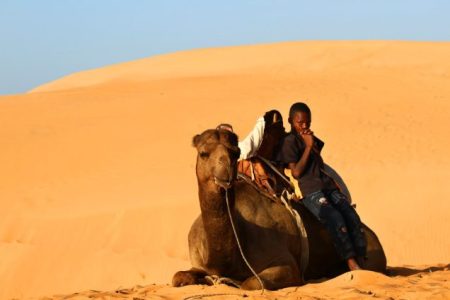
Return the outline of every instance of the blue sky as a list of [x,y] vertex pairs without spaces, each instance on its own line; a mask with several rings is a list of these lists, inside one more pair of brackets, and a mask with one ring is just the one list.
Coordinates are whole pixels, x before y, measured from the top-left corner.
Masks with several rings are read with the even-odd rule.
[[408,40],[421,41],[450,41],[450,0],[444,0],[295,0],[230,0],[224,1],[202,0],[9,0],[0,0],[0,94],[22,93],[36,86],[74,72],[175,51],[199,48],[301,40]]

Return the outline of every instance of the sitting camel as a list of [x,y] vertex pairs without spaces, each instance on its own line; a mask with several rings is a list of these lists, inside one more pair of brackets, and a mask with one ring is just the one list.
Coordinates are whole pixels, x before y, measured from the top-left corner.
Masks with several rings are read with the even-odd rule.
[[[300,214],[308,235],[309,261],[308,266],[302,266],[302,245],[300,231],[292,215],[284,206],[257,190],[254,185],[242,180],[236,180],[237,162],[239,157],[238,138],[234,133],[224,130],[208,130],[194,137],[193,144],[198,150],[196,169],[199,191],[201,214],[194,222],[188,235],[190,258],[193,269],[177,272],[172,279],[173,286],[208,283],[205,278],[212,275],[229,278],[239,283],[241,288],[250,290],[264,288],[273,290],[303,284],[303,278],[310,279],[333,276],[348,271],[345,262],[339,259],[326,229],[300,204],[294,203],[294,207]],[[382,247],[375,234],[368,227],[364,226],[368,244],[367,258],[363,268],[380,272],[386,271],[386,259]],[[233,226],[238,238],[234,235]]]

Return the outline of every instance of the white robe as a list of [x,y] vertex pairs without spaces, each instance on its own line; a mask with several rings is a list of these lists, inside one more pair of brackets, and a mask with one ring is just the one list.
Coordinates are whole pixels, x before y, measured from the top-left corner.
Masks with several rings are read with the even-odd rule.
[[265,122],[263,117],[259,117],[254,127],[244,140],[240,141],[238,145],[241,151],[239,160],[251,158],[256,155],[256,153],[260,146],[262,142],[264,133],[265,126]]

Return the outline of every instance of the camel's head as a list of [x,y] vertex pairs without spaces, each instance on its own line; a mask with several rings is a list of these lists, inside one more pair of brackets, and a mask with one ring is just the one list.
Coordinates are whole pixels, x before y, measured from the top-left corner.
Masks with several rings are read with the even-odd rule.
[[200,184],[211,184],[226,189],[230,188],[237,175],[237,162],[240,152],[238,145],[238,137],[234,133],[227,130],[211,130],[213,129],[205,131],[201,134],[194,136],[193,140],[193,144],[196,148],[198,152],[197,159],[197,177]]

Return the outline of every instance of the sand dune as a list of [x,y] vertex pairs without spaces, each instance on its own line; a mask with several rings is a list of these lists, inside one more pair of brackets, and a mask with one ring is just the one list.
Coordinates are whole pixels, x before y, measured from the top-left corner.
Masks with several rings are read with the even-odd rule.
[[[236,299],[346,299],[448,299],[450,295],[450,284],[448,280],[450,273],[448,266],[441,266],[432,269],[406,268],[391,269],[391,277],[368,271],[357,271],[349,272],[327,281],[322,280],[299,287],[292,287],[274,291],[245,291],[223,285],[207,287],[203,286],[188,286],[180,288],[174,288],[167,285],[150,285],[142,286],[138,285],[128,288],[120,288],[109,291],[88,290],[70,294],[54,295],[48,299],[86,299],[90,298],[141,299]],[[402,272],[409,275],[397,275]]]
[[[407,264],[417,270],[449,263],[450,243],[449,233],[450,191],[447,186],[450,176],[449,135],[450,89],[450,43],[375,42],[300,42],[189,51],[169,54],[74,74],[36,88],[25,95],[0,97],[0,204],[0,299],[63,295],[86,290],[112,291],[140,285],[129,295],[146,290],[173,299],[189,294],[202,293],[205,287],[188,287],[176,289],[160,285],[169,282],[174,272],[189,267],[186,235],[192,221],[199,212],[194,171],[195,152],[190,143],[193,135],[222,122],[232,123],[238,135],[245,136],[256,120],[264,111],[274,108],[286,115],[291,102],[306,100],[313,110],[313,131],[327,142],[322,155],[345,179],[362,218],[378,235],[386,251],[389,265],[398,268]],[[358,298],[358,290],[372,292],[383,297],[415,298],[412,292],[423,289],[425,297],[435,297],[439,291],[448,297],[448,270],[442,267],[435,273],[402,274],[392,277],[363,272],[354,275],[351,288],[346,283],[350,272],[330,281],[268,293],[268,298],[289,294],[313,296]],[[212,287],[205,290],[234,291],[225,287]]]

